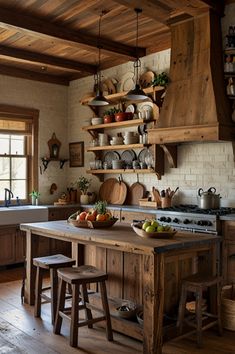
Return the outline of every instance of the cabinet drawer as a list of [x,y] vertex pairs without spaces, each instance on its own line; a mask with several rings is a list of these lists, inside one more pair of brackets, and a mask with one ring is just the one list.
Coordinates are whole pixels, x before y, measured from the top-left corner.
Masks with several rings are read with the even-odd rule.
[[121,211],[121,220],[122,222],[131,223],[134,221],[132,220],[137,220],[152,219],[156,217],[156,215],[155,214],[145,213],[137,212]]

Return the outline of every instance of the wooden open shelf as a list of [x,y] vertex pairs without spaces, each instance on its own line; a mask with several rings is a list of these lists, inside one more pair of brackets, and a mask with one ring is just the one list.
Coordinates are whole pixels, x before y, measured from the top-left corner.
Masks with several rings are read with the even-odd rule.
[[150,120],[140,119],[131,119],[133,120],[128,120],[119,122],[107,123],[96,125],[91,125],[82,127],[82,130],[87,131],[100,129],[109,128],[113,128],[128,127],[135,126],[147,123],[153,122],[156,120],[152,119]]
[[139,144],[135,144],[125,145],[126,144],[116,145],[101,146],[93,147],[89,147],[85,150],[88,152],[102,151],[107,150],[125,150],[132,149],[143,148],[150,145],[146,144],[141,144],[137,143]]
[[134,173],[139,174],[141,173],[146,174],[155,173],[157,172],[153,170],[155,169],[99,169],[95,170],[95,169],[93,170],[86,170],[86,173],[93,174],[125,174]]
[[[122,91],[124,92],[120,92],[105,96],[106,99],[110,102],[114,104],[117,103],[119,103],[122,98],[125,98],[125,96],[127,93],[127,91]],[[156,92],[159,91],[165,90],[165,87],[161,86],[150,86],[152,87],[145,88],[144,91],[147,94],[151,94]],[[84,105],[88,105],[88,103],[95,97],[90,97],[80,101],[81,104]],[[133,103],[135,103],[134,100]]]

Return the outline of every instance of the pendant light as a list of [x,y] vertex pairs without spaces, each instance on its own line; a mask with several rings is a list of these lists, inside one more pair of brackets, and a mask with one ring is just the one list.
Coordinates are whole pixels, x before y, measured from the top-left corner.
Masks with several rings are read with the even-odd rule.
[[106,13],[103,11],[100,16],[99,21],[99,32],[97,44],[98,52],[98,65],[97,72],[95,76],[96,96],[95,98],[91,100],[88,104],[92,106],[104,106],[109,105],[109,103],[105,97],[103,95],[101,87],[101,72],[100,68],[101,64],[101,47],[102,49],[101,42],[101,22],[102,16]]
[[126,99],[131,100],[146,100],[148,97],[145,93],[141,88],[139,84],[139,70],[141,66],[141,63],[138,54],[138,39],[139,21],[139,15],[142,11],[143,10],[139,8],[135,8],[136,16],[136,59],[134,63],[134,72],[136,80],[135,88],[129,91],[125,97]]

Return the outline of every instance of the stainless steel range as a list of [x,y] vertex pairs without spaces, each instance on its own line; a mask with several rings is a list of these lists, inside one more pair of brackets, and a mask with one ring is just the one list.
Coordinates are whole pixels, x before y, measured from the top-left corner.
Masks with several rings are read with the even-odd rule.
[[216,235],[220,234],[221,228],[221,224],[218,216],[235,213],[235,209],[231,208],[222,207],[218,209],[201,209],[194,205],[179,205],[157,210],[157,220],[162,224],[169,225],[177,229],[194,232],[198,232],[214,234]]

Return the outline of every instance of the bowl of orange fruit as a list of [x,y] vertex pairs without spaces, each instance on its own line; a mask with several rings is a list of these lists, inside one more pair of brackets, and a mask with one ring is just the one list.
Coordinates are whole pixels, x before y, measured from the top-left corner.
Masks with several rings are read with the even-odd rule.
[[113,217],[111,213],[107,209],[107,202],[105,201],[98,201],[93,208],[87,211],[79,211],[73,214],[68,218],[68,222],[74,226],[76,227],[85,228],[94,228],[92,229],[101,228],[107,228],[112,226],[117,222],[118,218]]

